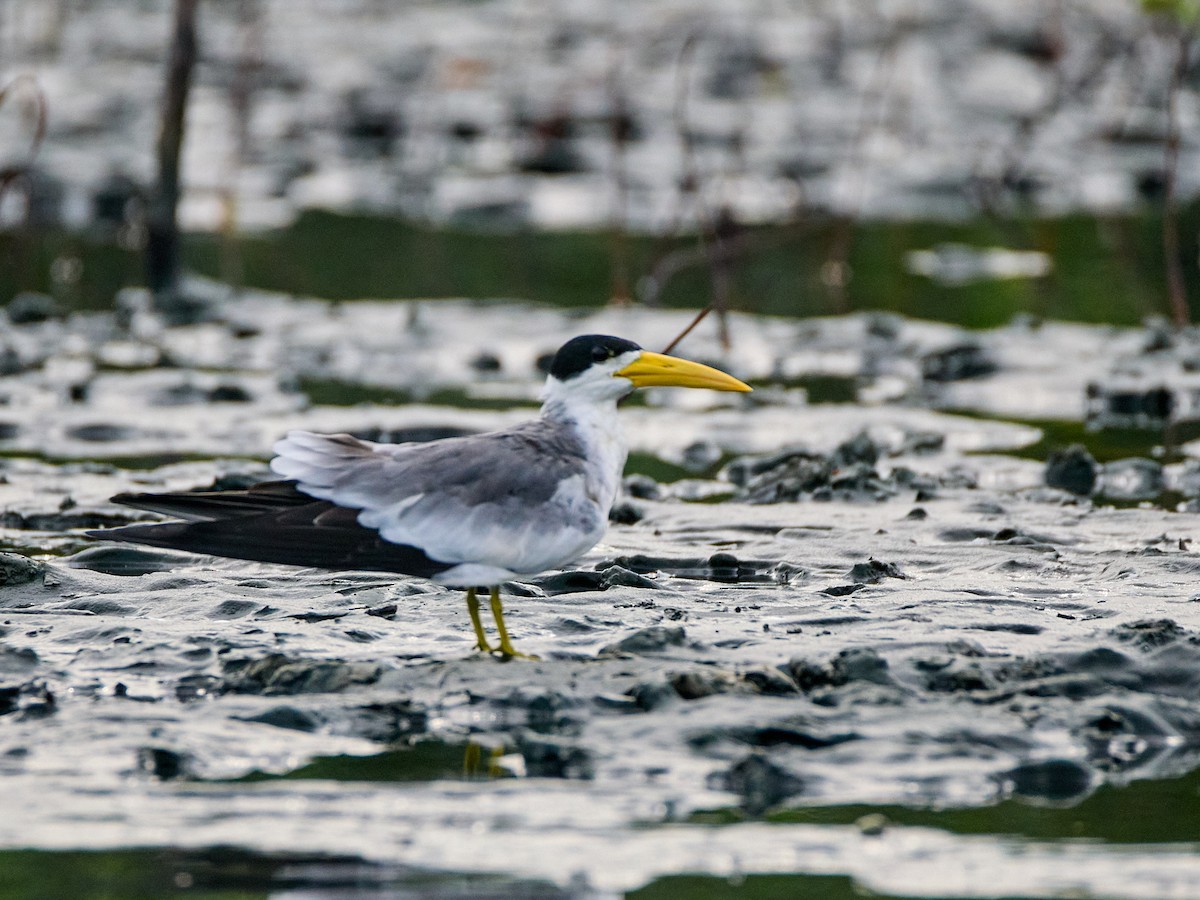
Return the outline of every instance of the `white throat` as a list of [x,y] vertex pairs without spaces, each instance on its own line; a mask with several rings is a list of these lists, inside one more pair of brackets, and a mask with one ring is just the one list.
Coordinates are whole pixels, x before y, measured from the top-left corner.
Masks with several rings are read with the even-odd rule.
[[628,452],[617,409],[617,401],[621,396],[608,387],[607,396],[593,390],[576,390],[577,385],[549,378],[546,386],[541,416],[570,426],[583,444],[587,462],[587,479],[589,491],[606,512],[615,501]]

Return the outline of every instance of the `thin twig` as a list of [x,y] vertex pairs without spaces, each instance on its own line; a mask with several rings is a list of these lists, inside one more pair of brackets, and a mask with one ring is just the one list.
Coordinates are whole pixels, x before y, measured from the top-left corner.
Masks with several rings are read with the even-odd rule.
[[146,251],[147,281],[159,309],[170,309],[179,303],[179,239],[176,215],[180,192],[180,158],[183,141],[187,103],[197,54],[196,11],[198,0],[176,0],[173,31],[166,72],[166,80],[156,152],[158,176],[149,211]]
[[713,311],[714,307],[711,303],[700,311],[686,327],[664,348],[663,353],[669,353],[697,326]]

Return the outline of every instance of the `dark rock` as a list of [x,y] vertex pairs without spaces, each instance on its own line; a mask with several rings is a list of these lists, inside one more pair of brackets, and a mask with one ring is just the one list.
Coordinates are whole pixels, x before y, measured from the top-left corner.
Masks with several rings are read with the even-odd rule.
[[36,580],[42,575],[44,568],[43,564],[17,554],[0,552],[0,587],[16,586],[29,583]]
[[1001,775],[1005,786],[1016,796],[1032,800],[1038,800],[1060,803],[1077,800],[1089,792],[1092,785],[1092,773],[1089,768],[1076,761],[1063,759],[1054,759],[1039,762],[1023,764]]
[[26,363],[22,358],[20,353],[14,347],[6,345],[0,345],[0,377],[18,374],[26,370],[28,367]]
[[517,747],[525,762],[526,775],[530,777],[544,777],[577,780],[591,780],[594,776],[594,763],[591,753],[581,747],[561,741],[526,734],[521,737]]
[[366,610],[366,614],[369,616],[387,619],[394,619],[398,610],[397,604],[392,603]]
[[1096,461],[1085,447],[1079,444],[1073,444],[1064,450],[1052,452],[1049,456],[1045,468],[1044,479],[1047,486],[1060,489],[1081,496],[1090,495],[1096,484],[1099,468]]
[[77,426],[66,431],[67,437],[87,442],[102,443],[115,442],[132,438],[138,434],[137,430],[127,426],[105,423],[97,423]]
[[469,366],[477,372],[484,373],[496,373],[502,371],[502,362],[496,355],[486,352],[482,352],[470,360]]
[[7,306],[7,314],[10,322],[14,325],[18,325],[39,323],[60,317],[64,314],[52,296],[44,294],[26,291],[16,294]]
[[641,508],[630,502],[621,502],[616,504],[611,508],[608,518],[611,523],[626,526],[633,525],[641,521],[644,517],[644,513]]
[[840,652],[830,663],[831,682],[836,685],[859,681],[889,686],[893,681],[888,669],[888,663],[871,648],[851,648]]
[[721,471],[720,476],[736,486],[743,487],[747,485],[756,477],[798,459],[813,461],[821,460],[822,458],[805,450],[793,449],[765,456],[741,456],[728,463]]
[[[1131,427],[1138,428],[1161,428],[1172,419],[1179,402],[1171,388],[1152,383],[1132,386],[1126,384],[1112,385],[1089,383],[1086,388],[1086,419],[1089,425],[1105,428]],[[1157,333],[1161,338],[1152,333],[1147,345],[1153,349],[1161,340],[1167,343],[1158,350],[1169,349],[1171,340],[1170,333],[1164,330]]]
[[1015,634],[1032,635],[1041,634],[1046,629],[1042,626],[1025,623],[1011,623],[1005,622],[999,623],[984,622],[970,625],[966,627],[976,630],[1011,633]]
[[636,685],[627,691],[626,695],[631,698],[638,708],[648,712],[680,701],[680,697],[676,690],[669,684],[665,682],[644,682]]
[[260,604],[254,601],[235,598],[229,598],[218,604],[209,614],[212,619],[233,619],[248,616],[260,608]]
[[316,730],[320,723],[314,716],[309,713],[292,706],[277,706],[259,714],[243,718],[237,717],[242,721],[264,724],[284,729],[305,732],[311,732]]
[[21,690],[21,686],[8,686],[0,685],[0,715],[6,715],[18,709],[19,699]]
[[712,555],[708,561],[709,571],[711,580],[726,583],[737,583],[743,574],[754,574],[753,568],[743,568],[735,555],[725,552],[720,552]]
[[892,451],[891,455],[896,456],[911,455],[925,455],[938,452],[943,449],[946,437],[943,433],[919,431],[906,433],[899,447]]
[[137,757],[137,765],[140,770],[160,780],[173,780],[188,776],[187,758],[177,751],[159,747],[143,747],[138,750]]
[[865,431],[859,433],[841,444],[836,448],[831,456],[831,463],[836,468],[844,468],[857,464],[864,464],[872,468],[879,459],[880,453],[879,448]]
[[656,590],[660,589],[660,585],[651,579],[615,564],[607,567],[603,570],[602,588],[607,589],[613,587],[625,587]]
[[683,627],[650,626],[635,632],[615,643],[605,647],[599,652],[603,655],[630,654],[636,655],[651,654],[661,652],[671,647],[683,647],[686,642],[686,633]]
[[207,392],[206,398],[208,402],[217,403],[248,403],[253,402],[253,396],[244,387],[234,384],[221,384]]
[[180,559],[167,553],[121,545],[123,546],[100,546],[87,548],[69,558],[69,563],[72,568],[80,568],[116,576],[139,576],[152,573],[170,571],[179,565]]
[[906,520],[917,521],[921,521],[928,518],[928,512],[923,508],[918,506],[911,509],[905,517]]
[[371,684],[377,681],[382,671],[380,666],[363,663],[347,663],[290,658],[281,654],[272,654],[258,659],[227,660],[222,667],[226,689],[236,693],[271,695],[288,695],[337,692],[353,686]]
[[798,453],[794,453],[778,464],[750,478],[737,495],[738,499],[753,503],[771,503],[796,501],[806,494],[810,494],[829,485],[833,470],[832,465],[828,459]]
[[729,692],[736,688],[737,682],[732,674],[718,670],[694,670],[669,676],[669,682],[683,700],[693,700]]
[[769,748],[782,746],[797,747],[808,750],[818,750],[859,739],[858,734],[848,733],[820,734],[817,730],[805,725],[778,724],[732,732],[733,736],[742,741],[758,747]]
[[[43,681],[31,681],[25,683],[10,685],[0,685],[0,715],[19,713],[23,719],[39,719],[50,715],[56,711],[57,705],[56,697]],[[0,671],[3,671],[2,662],[0,659]]]
[[567,593],[573,593],[605,590],[605,573],[592,571],[568,571],[530,579],[530,583],[537,586],[547,595],[551,596]]
[[550,175],[577,174],[588,170],[584,160],[566,137],[546,137],[539,148],[518,161],[518,167],[520,171],[533,174]]
[[859,583],[868,584],[875,584],[880,582],[885,578],[904,579],[908,578],[901,571],[896,564],[884,562],[871,558],[867,562],[854,564],[848,573],[848,577]]
[[777,669],[766,668],[749,670],[741,674],[741,680],[759,694],[779,696],[795,695],[798,690],[797,684]]
[[982,377],[996,372],[997,365],[979,344],[963,343],[929,352],[921,360],[922,377],[928,382],[943,383]]
[[1109,632],[1119,640],[1136,644],[1141,650],[1150,650],[1178,640],[1188,635],[1188,631],[1171,619],[1160,619],[1156,620],[1143,620],[1119,625]]
[[288,618],[311,624],[337,620],[346,617],[349,613],[342,611],[325,612],[319,611],[307,611],[307,612],[288,615]]
[[801,691],[807,693],[816,688],[835,686],[835,677],[832,671],[826,666],[801,657],[791,658],[784,668]]
[[926,679],[925,686],[929,691],[952,693],[991,690],[994,686],[978,663],[968,663],[961,665],[953,665],[931,672]]
[[992,539],[996,533],[993,529],[986,528],[957,527],[942,530],[938,532],[939,539],[949,542],[968,542],[983,538]]
[[811,573],[806,569],[798,565],[785,562],[780,562],[771,568],[769,573],[773,581],[778,584],[789,584],[807,579]]
[[375,95],[364,89],[358,88],[348,92],[340,116],[340,131],[346,143],[347,155],[360,158],[386,158],[392,155],[405,130],[403,118],[384,97]]
[[760,753],[753,753],[734,764],[728,771],[716,779],[716,786],[739,795],[743,808],[752,815],[759,815],[787,799],[803,792],[805,785],[801,779],[781,767]]
[[648,476],[637,474],[624,477],[623,484],[624,493],[633,498],[647,500],[656,500],[661,499],[661,489],[658,483]]
[[1130,669],[1134,664],[1131,658],[1120,652],[1108,647],[1097,647],[1075,654],[1068,654],[1063,658],[1066,668],[1077,671],[1088,672],[1113,673]]
[[830,586],[822,589],[820,593],[833,597],[848,596],[858,592],[867,586],[862,583],[852,583],[848,584]]

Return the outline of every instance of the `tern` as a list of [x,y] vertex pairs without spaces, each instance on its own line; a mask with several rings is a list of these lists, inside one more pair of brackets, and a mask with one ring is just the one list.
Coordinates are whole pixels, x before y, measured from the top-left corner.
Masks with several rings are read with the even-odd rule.
[[[478,651],[517,658],[504,620],[499,588],[504,582],[565,566],[602,540],[628,455],[617,414],[618,402],[639,387],[668,386],[747,392],[752,388],[724,372],[695,362],[645,350],[631,341],[602,334],[574,337],[557,351],[549,369],[539,418],[496,432],[417,443],[387,444],[362,440],[349,435],[293,431],[274,445],[270,469],[282,478],[242,490],[119,494],[113,502],[174,517],[182,521],[133,525],[87,533],[93,537],[238,559],[339,570],[376,570],[420,577],[448,587],[464,588]],[[495,648],[489,643],[480,616],[479,589],[490,589],[490,605],[499,640]]]

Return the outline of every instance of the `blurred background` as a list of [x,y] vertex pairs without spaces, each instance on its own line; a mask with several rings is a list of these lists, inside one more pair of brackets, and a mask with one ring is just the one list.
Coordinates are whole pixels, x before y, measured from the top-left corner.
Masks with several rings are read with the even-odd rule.
[[883,0],[580,2],[386,2],[358,0],[0,0],[0,302],[31,291],[67,308],[106,308],[122,286],[146,283],[145,252],[172,147],[163,145],[171,56],[184,22],[195,40],[194,66],[173,87],[181,114],[178,212],[182,268],[228,283],[324,297],[517,297],[575,306],[631,302],[699,307],[706,304],[798,316],[876,308],[981,327],[1007,322],[1015,314],[1132,324],[1154,314],[1184,319],[1185,294],[1197,290],[1195,196],[1200,188],[1199,71],[1188,57],[1195,20],[1190,0]]
[[[0,0],[0,789],[0,897],[386,897],[600,900],[694,897],[1195,897],[1200,879],[1200,532],[1200,330],[1191,325],[1200,227],[1199,0]],[[573,568],[504,586],[515,637],[546,662],[506,666],[475,654],[458,592],[384,574],[295,570],[98,543],[85,532],[145,519],[109,500],[119,492],[241,488],[269,478],[269,448],[293,428],[401,443],[492,431],[535,416],[549,359],[577,333],[620,334],[658,351],[709,310],[677,352],[719,366],[755,386],[752,395],[648,389],[621,409],[631,453],[605,542]]]

